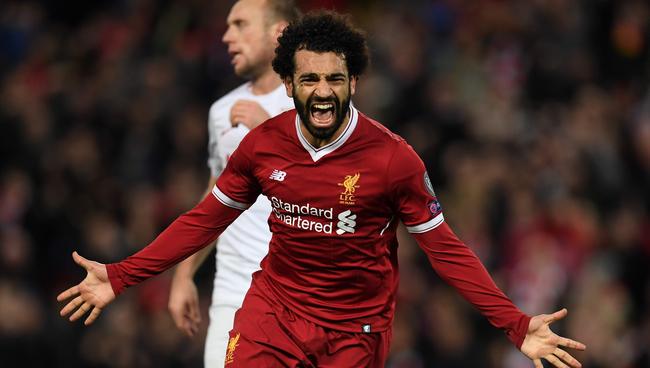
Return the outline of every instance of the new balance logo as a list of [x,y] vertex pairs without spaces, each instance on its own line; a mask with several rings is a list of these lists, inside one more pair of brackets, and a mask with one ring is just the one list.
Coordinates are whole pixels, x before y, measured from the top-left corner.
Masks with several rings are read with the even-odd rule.
[[276,169],[275,168],[269,177],[269,179],[270,179],[278,181],[284,181],[285,178],[287,173]]
[[347,232],[348,233],[355,233],[356,221],[357,215],[352,214],[351,210],[346,210],[338,215],[339,222],[337,224],[338,229],[336,231],[338,235],[342,235]]

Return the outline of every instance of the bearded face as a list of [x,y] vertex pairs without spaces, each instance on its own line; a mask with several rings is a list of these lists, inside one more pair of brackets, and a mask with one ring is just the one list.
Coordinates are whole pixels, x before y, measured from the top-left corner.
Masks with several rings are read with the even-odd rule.
[[356,79],[349,77],[344,57],[332,52],[319,53],[306,50],[298,50],[295,55],[296,71],[292,79],[284,81],[289,96],[293,98],[297,112],[304,127],[311,136],[324,144],[335,139],[337,133],[348,118],[351,96],[355,93]]
[[349,82],[346,95],[340,97],[334,94],[328,97],[322,97],[316,96],[314,92],[304,101],[300,100],[295,93],[293,98],[295,106],[300,118],[301,122],[309,132],[313,136],[321,140],[328,140],[332,138],[344,121],[348,114],[350,101],[349,86]]

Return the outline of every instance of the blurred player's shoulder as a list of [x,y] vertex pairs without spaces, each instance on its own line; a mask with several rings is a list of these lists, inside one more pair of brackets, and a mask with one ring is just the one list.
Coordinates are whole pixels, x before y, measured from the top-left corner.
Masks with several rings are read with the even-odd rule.
[[250,91],[250,81],[243,84],[232,90],[218,99],[211,105],[210,110],[210,114],[216,113],[221,110],[228,109],[228,111],[235,102],[239,99],[245,98],[252,95]]

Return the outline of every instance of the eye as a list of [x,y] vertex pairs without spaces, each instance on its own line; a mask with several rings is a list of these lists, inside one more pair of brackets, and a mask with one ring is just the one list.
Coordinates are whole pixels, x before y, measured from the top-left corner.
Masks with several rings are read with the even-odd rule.
[[245,27],[246,26],[246,22],[243,20],[236,20],[232,22],[233,26],[234,26],[239,29],[241,29]]
[[300,83],[303,85],[310,86],[315,84],[316,82],[317,84],[317,79],[313,77],[305,77],[300,79]]
[[341,75],[335,75],[327,78],[327,81],[331,84],[336,85],[340,85],[345,83],[347,79],[346,78],[345,76]]

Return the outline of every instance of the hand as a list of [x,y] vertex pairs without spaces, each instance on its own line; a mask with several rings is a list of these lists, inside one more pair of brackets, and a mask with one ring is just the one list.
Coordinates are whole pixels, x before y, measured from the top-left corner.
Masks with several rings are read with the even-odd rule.
[[230,119],[232,126],[236,126],[239,124],[244,124],[247,128],[251,130],[259,125],[266,120],[270,118],[270,116],[258,102],[247,100],[238,100],[233,106],[230,111]]
[[109,281],[107,273],[106,266],[103,264],[85,259],[76,252],[73,252],[72,256],[75,262],[86,270],[87,274],[84,280],[80,283],[59,294],[56,300],[60,302],[75,297],[61,310],[60,315],[65,316],[76,309],[76,310],[69,318],[70,321],[75,321],[89,311],[91,312],[84,322],[85,325],[91,325],[98,317],[103,309],[116,298]]
[[550,315],[544,314],[532,317],[530,321],[528,331],[524,340],[521,346],[521,351],[529,358],[533,361],[536,368],[543,368],[541,361],[542,358],[559,368],[566,368],[570,367],[577,368],[581,367],[580,363],[568,353],[558,347],[561,346],[579,350],[585,350],[586,346],[579,342],[559,336],[552,332],[548,325],[563,318],[567,315],[568,311],[565,308]]
[[191,278],[182,276],[175,275],[172,282],[168,307],[176,326],[187,335],[191,338],[197,332],[201,320],[199,304],[198,292],[195,284]]

